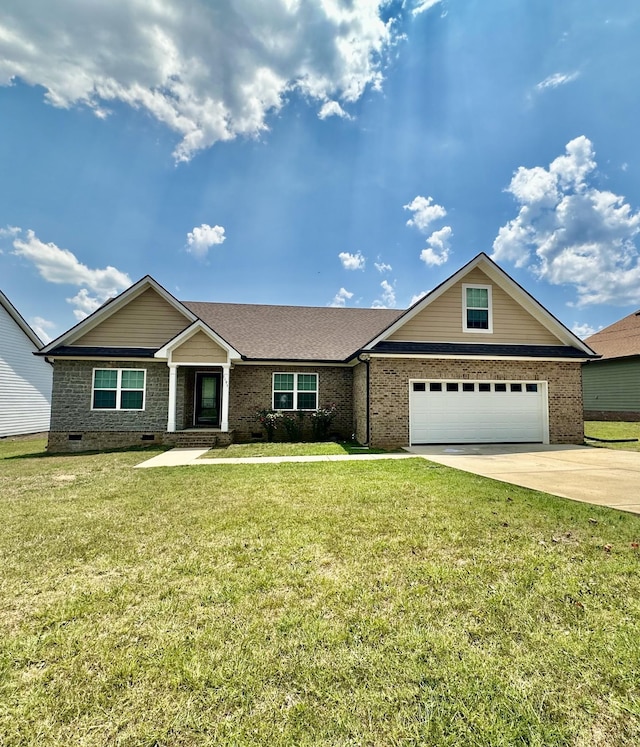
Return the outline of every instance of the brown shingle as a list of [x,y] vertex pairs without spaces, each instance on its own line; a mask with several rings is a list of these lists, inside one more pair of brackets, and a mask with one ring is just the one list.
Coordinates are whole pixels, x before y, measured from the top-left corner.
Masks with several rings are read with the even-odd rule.
[[182,303],[240,353],[250,359],[344,361],[388,326],[401,314],[400,310],[265,305],[193,302]]
[[640,355],[640,312],[634,312],[586,339],[585,342],[605,359]]

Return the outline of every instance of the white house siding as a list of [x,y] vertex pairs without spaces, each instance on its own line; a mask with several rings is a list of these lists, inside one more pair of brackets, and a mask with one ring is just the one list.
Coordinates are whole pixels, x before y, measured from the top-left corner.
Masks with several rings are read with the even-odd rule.
[[0,304],[0,437],[40,432],[49,430],[52,377],[52,366],[42,358],[33,355],[37,348],[4,307]]

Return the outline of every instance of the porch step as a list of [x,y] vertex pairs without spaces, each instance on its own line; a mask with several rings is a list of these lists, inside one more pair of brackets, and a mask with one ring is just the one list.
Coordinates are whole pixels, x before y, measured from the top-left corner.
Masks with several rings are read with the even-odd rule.
[[215,446],[229,445],[232,441],[232,435],[230,432],[210,431],[183,431],[170,434],[170,438],[166,438],[165,442],[171,443],[173,446],[181,448],[212,448]]

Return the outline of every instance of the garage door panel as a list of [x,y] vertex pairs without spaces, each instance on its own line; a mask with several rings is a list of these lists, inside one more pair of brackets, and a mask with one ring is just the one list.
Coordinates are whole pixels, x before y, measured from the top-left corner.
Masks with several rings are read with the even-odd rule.
[[[503,442],[541,442],[545,440],[545,427],[547,408],[546,387],[543,382],[507,382],[506,391],[496,391],[495,384],[502,389],[506,382],[491,382],[491,392],[478,391],[478,384],[482,383],[486,388],[487,382],[459,382],[458,391],[447,391],[446,386],[456,382],[437,382],[426,382],[425,391],[410,391],[411,424],[411,443],[480,443]],[[473,383],[473,391],[462,391],[462,383],[468,387]],[[430,385],[440,386],[440,391],[430,391]],[[527,392],[527,383],[531,390]]]

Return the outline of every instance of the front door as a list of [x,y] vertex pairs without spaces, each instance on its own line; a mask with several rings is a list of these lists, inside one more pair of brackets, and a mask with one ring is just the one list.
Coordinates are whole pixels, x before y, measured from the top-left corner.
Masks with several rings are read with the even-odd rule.
[[195,403],[194,422],[195,426],[215,428],[220,426],[220,373],[210,373],[196,372],[195,393]]

